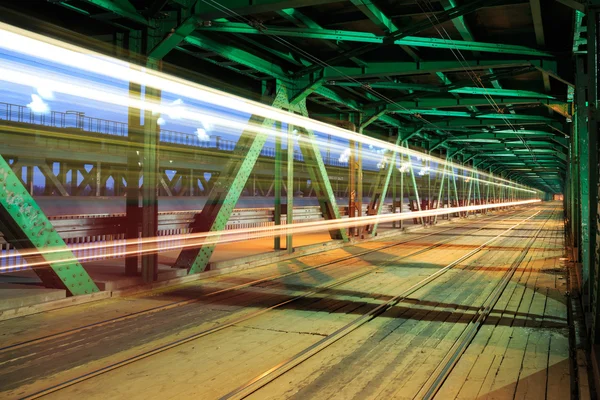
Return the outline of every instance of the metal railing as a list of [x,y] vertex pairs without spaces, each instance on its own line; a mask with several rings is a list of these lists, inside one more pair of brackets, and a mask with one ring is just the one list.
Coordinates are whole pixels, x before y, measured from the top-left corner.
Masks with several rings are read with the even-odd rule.
[[[128,127],[127,123],[86,116],[84,112],[74,111],[63,112],[53,111],[46,113],[36,113],[26,106],[0,102],[0,120],[18,123],[26,123],[64,129],[77,129],[81,131],[113,136],[128,137]],[[211,135],[204,139],[195,134],[164,129],[160,129],[160,141],[166,143],[214,149],[224,151],[234,151],[237,141],[225,139],[217,135]],[[324,163],[331,166],[342,167],[348,167],[348,162],[343,163],[334,158],[324,156]],[[275,158],[275,147],[263,147],[260,154],[264,157]],[[294,157],[295,161],[304,161],[302,153],[298,150],[294,150]]]

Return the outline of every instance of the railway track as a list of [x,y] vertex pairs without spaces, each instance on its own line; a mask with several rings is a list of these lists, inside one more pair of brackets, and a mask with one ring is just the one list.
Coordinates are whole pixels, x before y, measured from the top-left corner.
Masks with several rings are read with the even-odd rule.
[[[222,330],[263,314],[276,308],[282,307],[292,302],[362,278],[375,272],[386,266],[372,269],[340,279],[330,284],[318,287],[313,290],[294,297],[266,308],[219,325],[213,328],[204,330],[195,334],[167,344],[99,369],[84,374],[79,377],[31,394],[25,398],[37,398],[60,390],[67,387],[159,353]],[[5,352],[49,340],[102,326],[138,316],[146,313],[155,312],[198,301],[194,299],[175,303],[135,313],[66,331],[54,335],[50,335],[3,348],[0,352]],[[427,237],[457,229],[461,226],[438,231],[389,245],[383,246],[307,269],[277,276],[272,276],[234,287],[221,290],[213,293],[235,290],[271,280],[276,280],[286,276],[305,272],[310,269],[322,268],[327,265],[339,263],[371,253],[398,246]],[[452,235],[451,237],[434,243],[428,247],[394,259],[393,262],[418,254],[424,253],[457,239]],[[523,223],[526,219],[515,225],[494,238],[489,240],[477,249],[458,259],[453,265],[459,263],[506,233]],[[473,230],[471,234],[484,229],[490,229],[484,226]],[[432,280],[444,273],[439,272],[428,278]],[[494,217],[488,218],[480,222],[498,218]],[[522,212],[515,212],[510,215],[511,217]],[[452,267],[447,265],[446,270]]]
[[[237,399],[243,399],[256,392],[283,375],[343,338],[366,323],[378,317],[393,307],[406,300],[413,294],[434,281],[452,268],[483,250],[491,244],[518,226],[538,215],[540,210],[529,217],[523,220],[456,260],[426,277],[396,296],[381,304],[374,309],[360,316],[334,332],[289,358],[258,374],[246,383],[221,397],[222,400]],[[504,289],[500,290],[494,290],[495,295],[489,303],[482,305],[465,332],[465,337],[453,348],[451,356],[439,368],[435,375],[430,378],[427,389],[421,391],[414,399],[431,398],[435,394],[468,344],[491,310]],[[511,268],[514,272],[543,228],[542,226],[527,244]],[[498,285],[507,283],[512,275],[509,274],[507,280],[502,280]]]
[[[121,322],[130,319],[200,302],[208,297],[219,295],[224,293],[231,292],[268,282],[279,280],[291,276],[306,273],[313,270],[317,270],[335,264],[339,264],[352,259],[356,259],[371,254],[396,247],[423,239],[428,237],[440,235],[450,231],[463,228],[462,226],[453,226],[453,227],[410,238],[386,245],[364,251],[317,265],[288,273],[272,275],[249,282],[210,292],[198,298],[172,302],[168,304],[150,308],[121,316],[85,325],[75,328],[6,346],[0,348],[0,354],[30,345],[71,335],[84,331]],[[400,260],[427,251],[434,249],[455,239],[455,235],[449,238],[439,241],[426,248],[395,259]],[[479,220],[478,222],[483,222],[497,218],[496,216]],[[485,229],[485,227],[475,229],[473,233]],[[460,225],[466,225],[470,222],[465,222]]]

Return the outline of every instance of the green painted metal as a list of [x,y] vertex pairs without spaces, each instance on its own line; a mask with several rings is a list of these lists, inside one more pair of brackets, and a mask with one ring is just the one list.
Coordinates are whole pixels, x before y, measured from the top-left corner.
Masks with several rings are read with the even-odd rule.
[[24,186],[4,158],[0,154],[0,229],[3,233],[6,241],[19,250],[25,250],[34,249],[41,252],[53,251],[30,258],[36,262],[43,261],[49,264],[46,266],[32,268],[46,287],[63,288],[71,295],[91,294],[100,291],[96,285],[53,227],[51,223]]
[[338,0],[254,0],[250,1],[246,0],[228,0],[225,7],[221,6],[217,3],[212,3],[208,1],[197,1],[195,12],[199,20],[212,21],[219,18],[229,17],[232,12],[242,16],[251,14],[275,12],[285,9],[306,7],[310,6],[333,3]]
[[174,49],[186,38],[193,33],[197,25],[197,21],[195,17],[188,17],[171,33],[150,51],[148,55],[150,58],[163,59],[168,53]]
[[[447,90],[442,86],[397,82],[388,82],[384,81],[378,82],[368,82],[341,81],[332,83],[333,86],[348,87],[360,87],[378,89],[407,90],[430,92],[436,92],[440,93]],[[544,99],[553,99],[554,97],[548,94],[524,90],[514,90],[498,88],[463,87],[449,90],[446,92],[459,94],[482,95],[506,97],[524,97]]]
[[[392,176],[392,172],[395,168],[396,164],[397,150],[392,151],[387,151],[384,156],[384,164],[380,170],[375,180],[372,193],[370,195],[370,202],[367,208],[367,215],[380,215],[383,208],[383,204],[387,195],[390,182]],[[377,233],[378,223],[366,225],[365,230],[373,238]],[[399,134],[394,145],[398,146],[400,143],[401,137]]]
[[[507,119],[512,120],[522,120],[544,122],[550,122],[555,121],[550,117],[534,115],[514,114],[495,114],[489,113],[483,114],[474,114],[462,111],[452,111],[432,109],[410,108],[410,106],[405,109],[395,109],[392,113],[403,114],[412,114],[427,115],[442,116],[462,118],[489,119],[496,119],[503,120]],[[479,100],[471,102],[471,105],[482,105]],[[524,103],[537,102],[539,101],[529,101],[529,99],[521,99]],[[398,106],[391,105],[390,107],[396,107]],[[500,124],[501,120],[496,122]],[[445,102],[448,99],[444,99]]]
[[[267,139],[267,133],[255,128],[271,127],[275,121],[271,119],[256,116],[252,116],[249,123],[249,128],[243,132],[234,150],[223,171],[219,176],[200,214],[196,216],[195,221],[191,224],[192,232],[217,232],[206,240],[216,240],[220,236],[218,232],[225,229],[227,223],[251,173],[254,166]],[[216,244],[207,244],[197,248],[184,249],[176,259],[175,267],[188,269],[190,274],[204,271],[215,249]],[[289,104],[287,90],[284,84],[279,84],[271,105],[276,108],[283,108]]]
[[[342,66],[330,67],[325,67],[323,75],[327,80],[347,80],[348,78],[361,79],[420,74],[429,74],[439,72],[445,72],[464,71],[464,62],[458,61],[422,61],[420,62],[372,62],[366,67],[346,67]],[[550,60],[474,60],[469,62],[469,68],[475,71],[488,69],[519,68],[528,67],[543,68],[548,71],[557,72],[557,65],[556,61]]]
[[[214,23],[209,26],[201,26],[196,29],[199,31],[222,32],[244,34],[261,34],[282,37],[293,37],[328,40],[380,44],[384,43],[387,37],[373,34],[368,32],[363,32],[307,28],[299,28],[268,26],[253,27],[245,23]],[[426,37],[406,36],[393,42],[394,44],[404,46],[460,50],[468,50],[482,52],[525,55],[537,57],[553,57],[550,53],[521,46],[490,43],[450,40]]]
[[285,82],[290,81],[290,78],[286,72],[279,66],[264,60],[257,56],[232,46],[222,44],[209,38],[198,35],[185,37],[185,42],[203,49],[214,52],[226,58],[256,70],[267,75],[281,80]]
[[[326,219],[340,219],[341,215],[339,211],[335,197],[321,154],[319,146],[314,134],[311,130],[303,129],[298,129],[300,136],[307,140],[299,140],[299,146],[304,158],[305,164],[310,176],[312,185],[318,198],[320,207],[323,214]],[[330,230],[330,236],[334,239],[340,239],[344,241],[348,241],[348,237],[345,229]],[[308,113],[305,100],[298,105],[298,110],[301,115],[308,117]]]
[[117,15],[125,17],[140,24],[145,25],[150,25],[150,21],[137,12],[136,8],[127,0],[83,0],[86,2],[111,12]]

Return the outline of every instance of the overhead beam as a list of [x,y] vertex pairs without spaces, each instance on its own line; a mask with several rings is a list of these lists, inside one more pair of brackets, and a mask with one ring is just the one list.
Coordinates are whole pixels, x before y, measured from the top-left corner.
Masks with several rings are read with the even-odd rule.
[[[413,35],[458,17],[474,11],[483,6],[494,4],[501,0],[475,0],[436,15],[435,22],[432,23],[429,19],[421,20],[403,28],[403,29],[389,34],[384,40],[384,44],[390,44],[405,37]],[[338,65],[352,56],[358,56],[381,47],[371,43],[367,43],[361,46],[326,61],[327,65]],[[315,65],[300,71],[295,75],[302,76],[321,69],[320,66]]]
[[[369,63],[369,66],[361,68],[357,67],[325,67],[323,76],[330,81],[338,80],[357,79],[364,79],[381,77],[410,75],[429,74],[437,72],[447,72],[464,71],[465,63],[457,60],[455,61],[434,61],[412,62],[377,62]],[[556,61],[550,60],[474,60],[468,62],[469,68],[473,70],[479,70],[491,68],[496,69],[527,67],[543,68],[556,74],[557,69],[557,65]]]
[[[266,26],[253,27],[245,23],[229,23],[214,23],[210,25],[197,27],[198,31],[222,32],[244,34],[259,34],[283,37],[295,37],[328,40],[358,42],[363,43],[382,44],[386,42],[386,36],[377,35],[367,32],[336,30]],[[538,57],[552,57],[551,53],[516,45],[465,41],[449,40],[442,38],[407,36],[400,39],[394,40],[392,44],[403,46],[434,48],[442,49],[465,50],[506,54],[528,55]]]
[[137,12],[136,8],[127,0],[83,0],[86,2],[125,18],[129,19],[143,25],[150,25],[149,20]]
[[534,115],[514,114],[502,114],[488,113],[476,114],[460,111],[451,111],[431,109],[401,109],[392,111],[397,114],[420,115],[428,115],[452,117],[463,118],[486,119],[497,120],[497,124],[502,125],[502,121],[507,120],[520,120],[544,122],[553,121],[550,117]]
[[367,89],[384,89],[408,91],[409,90],[427,92],[444,92],[460,94],[479,95],[511,97],[531,97],[543,99],[550,99],[555,98],[549,94],[532,91],[496,88],[474,87],[465,87],[448,90],[443,86],[412,83],[381,81],[373,82],[338,81],[330,81],[326,83],[331,86],[352,87],[361,87]]
[[[409,113],[413,110],[422,114],[435,115],[458,116],[462,117],[469,116],[474,113],[464,112],[440,110],[431,110],[425,108],[447,108],[466,107],[491,106],[490,102],[488,98],[483,96],[476,98],[458,98],[426,97],[412,101],[396,101],[392,104],[387,105],[388,112]],[[540,105],[545,104],[557,104],[556,100],[543,99],[537,98],[518,97],[502,98],[497,97],[493,99],[495,105],[536,104]],[[498,118],[509,117],[514,117],[515,114],[505,113]]]
[[216,53],[223,57],[236,62],[283,81],[289,82],[291,77],[278,65],[265,60],[248,52],[232,46],[223,44],[203,36],[199,35],[193,35],[185,37],[185,42],[205,50],[211,51]]
[[237,15],[243,16],[251,14],[256,14],[274,12],[289,8],[295,8],[322,5],[337,2],[340,0],[228,0],[225,7],[218,8],[219,2],[212,3],[208,1],[197,1],[196,14],[200,19],[207,21],[211,21],[219,18],[230,17],[230,13]]

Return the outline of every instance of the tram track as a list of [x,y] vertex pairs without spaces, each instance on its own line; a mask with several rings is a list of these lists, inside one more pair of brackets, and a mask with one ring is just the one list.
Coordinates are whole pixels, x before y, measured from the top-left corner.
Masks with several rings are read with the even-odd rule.
[[[368,322],[376,318],[401,302],[406,300],[414,293],[434,281],[450,269],[481,251],[494,241],[524,222],[538,215],[540,210],[526,219],[513,226],[499,235],[487,241],[477,248],[416,283],[398,295],[350,322],[329,335],[291,357],[275,365],[271,368],[259,374],[241,386],[221,397],[222,400],[229,399],[243,399],[256,392],[297,366],[319,353]],[[532,240],[521,252],[514,264],[512,271],[516,269],[535,240]],[[444,379],[436,376],[430,379],[435,383],[434,395]],[[442,367],[445,377],[450,372]],[[486,307],[481,308],[491,311],[493,305]],[[477,318],[479,325],[486,319]],[[543,227],[536,232],[535,237],[542,231]],[[464,351],[464,345],[459,348]],[[497,296],[501,296],[501,290]],[[550,220],[551,216],[545,221]],[[509,277],[506,282],[510,281]]]
[[[426,234],[367,250],[354,254],[319,264],[315,266],[303,268],[301,270],[280,274],[272,275],[234,286],[217,290],[204,294],[197,298],[177,301],[116,317],[81,326],[56,333],[28,340],[2,347],[0,347],[0,354],[27,346],[79,333],[88,330],[122,322],[127,320],[184,306],[200,302],[207,298],[226,293],[235,291],[268,282],[275,281],[291,276],[305,273],[316,270],[336,264],[366,256],[380,251],[389,249],[430,237],[443,234],[447,232],[459,229],[464,229],[464,226],[453,226],[453,227]],[[456,238],[451,234],[449,238],[435,243],[428,247],[406,255],[401,257],[400,259],[416,255],[426,251],[432,250]],[[477,222],[483,222],[495,219],[499,217],[509,217],[522,211],[517,210],[511,213],[482,219]],[[477,228],[475,232],[485,229],[486,228]],[[460,225],[466,225],[466,223]]]
[[[276,308],[282,307],[294,301],[311,296],[364,277],[384,268],[384,266],[371,269],[336,281],[327,285],[320,286],[315,289],[274,305],[219,325],[169,343],[95,370],[64,382],[29,395],[23,398],[37,398],[58,391],[67,387],[143,359],[227,328],[256,317]],[[389,248],[461,227],[453,227],[448,229],[431,233],[390,245],[385,246],[326,263],[328,265],[341,262],[351,258],[355,258],[375,251],[379,251],[383,248]],[[488,244],[528,220],[529,217],[501,233],[493,239],[489,240],[481,246],[456,260],[453,265],[457,264],[479,251]],[[435,243],[428,247],[394,259],[394,263],[404,258],[424,253],[456,239],[455,236]],[[513,217],[524,212],[518,211],[508,216]],[[472,233],[488,228],[484,226],[476,229]],[[427,278],[435,280],[437,273]],[[497,215],[485,220],[497,219]],[[506,213],[499,217],[507,217]],[[25,342],[19,346],[26,346]],[[293,272],[300,273],[306,270]],[[310,268],[318,268],[322,265]],[[268,278],[262,278],[261,282]],[[245,283],[244,287],[250,285]]]

